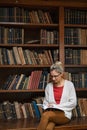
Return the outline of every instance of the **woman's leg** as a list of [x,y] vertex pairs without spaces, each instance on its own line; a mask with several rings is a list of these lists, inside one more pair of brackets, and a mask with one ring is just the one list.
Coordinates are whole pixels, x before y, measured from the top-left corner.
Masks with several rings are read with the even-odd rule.
[[[46,130],[47,126],[49,127],[50,127],[50,126],[49,122],[53,122],[55,124],[64,124],[70,121],[69,120],[69,119],[65,117],[64,112],[62,111],[47,111],[43,113],[39,124],[37,130]],[[48,125],[49,123],[49,126]]]
[[53,130],[55,126],[55,123],[53,122],[49,122],[47,126],[46,130]]
[[53,114],[52,112],[50,118],[49,116],[49,121],[51,121],[55,123],[56,124],[57,124],[61,125],[69,122],[71,120],[66,117],[65,116],[64,112],[59,110],[60,111],[53,111]]
[[52,111],[46,111],[42,114],[40,122],[38,126],[37,130],[46,130],[47,124],[48,126],[49,119],[51,112]]

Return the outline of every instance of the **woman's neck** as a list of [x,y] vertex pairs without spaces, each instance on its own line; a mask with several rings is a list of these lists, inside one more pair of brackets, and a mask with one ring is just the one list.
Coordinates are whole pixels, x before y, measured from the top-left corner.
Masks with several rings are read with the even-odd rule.
[[64,86],[65,79],[61,79],[58,83],[55,84],[56,87],[59,87]]

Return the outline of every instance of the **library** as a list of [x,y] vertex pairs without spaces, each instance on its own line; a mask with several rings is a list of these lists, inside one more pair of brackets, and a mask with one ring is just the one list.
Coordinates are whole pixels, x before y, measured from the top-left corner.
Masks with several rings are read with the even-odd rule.
[[66,78],[70,80],[74,83],[78,99],[78,103],[76,107],[73,111],[73,116],[71,121],[67,124],[55,127],[55,130],[86,130],[87,128],[87,84],[87,0],[72,0],[74,1],[69,0],[63,1],[65,0],[29,0],[2,0],[0,3],[0,130],[36,130],[42,113],[43,113],[43,109],[36,104],[42,104],[44,95],[44,90],[46,86],[50,79],[49,70],[51,64],[56,61],[60,60],[63,64]]

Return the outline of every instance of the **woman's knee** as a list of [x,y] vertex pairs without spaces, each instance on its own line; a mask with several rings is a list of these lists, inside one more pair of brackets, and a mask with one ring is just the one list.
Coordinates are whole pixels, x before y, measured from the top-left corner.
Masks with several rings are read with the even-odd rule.
[[47,119],[45,118],[50,119],[48,118],[52,115],[51,111],[47,111],[42,114],[42,118],[44,118]]

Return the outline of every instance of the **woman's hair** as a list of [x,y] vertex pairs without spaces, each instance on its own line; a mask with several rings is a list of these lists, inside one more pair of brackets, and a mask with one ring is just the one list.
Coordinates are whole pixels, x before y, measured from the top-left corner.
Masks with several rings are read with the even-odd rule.
[[64,71],[62,64],[60,61],[56,61],[55,63],[51,65],[50,70],[50,71],[55,70],[60,73],[63,73]]

